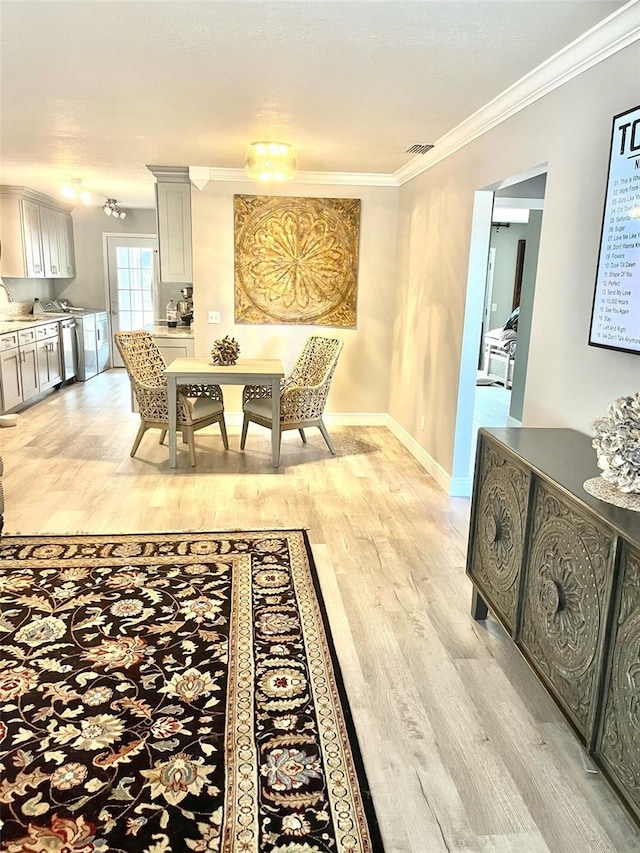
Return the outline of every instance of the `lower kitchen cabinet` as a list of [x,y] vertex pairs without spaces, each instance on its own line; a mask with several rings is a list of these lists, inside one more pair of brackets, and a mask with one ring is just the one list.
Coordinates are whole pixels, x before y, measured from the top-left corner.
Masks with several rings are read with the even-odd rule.
[[44,391],[62,382],[62,368],[59,323],[54,323],[44,326],[36,326],[38,377],[38,383],[39,391]]
[[193,338],[179,337],[175,336],[154,334],[154,338],[159,349],[166,363],[169,364],[176,358],[189,357],[194,357],[194,343]]
[[59,324],[56,322],[0,335],[0,391],[2,412],[10,411],[29,401],[62,381],[61,370]]
[[22,389],[22,397],[25,402],[37,396],[39,392],[39,376],[37,350],[37,344],[32,338],[33,330],[19,332],[19,343]]
[[584,481],[599,474],[590,438],[570,429],[483,429],[479,430],[466,570],[474,586],[472,616],[482,619],[489,608],[505,627],[588,751],[637,820],[640,820],[640,514],[605,503],[584,492]]
[[13,335],[5,335],[0,337],[0,380],[2,391],[2,411],[8,411],[23,402],[20,352],[18,345],[17,334]]

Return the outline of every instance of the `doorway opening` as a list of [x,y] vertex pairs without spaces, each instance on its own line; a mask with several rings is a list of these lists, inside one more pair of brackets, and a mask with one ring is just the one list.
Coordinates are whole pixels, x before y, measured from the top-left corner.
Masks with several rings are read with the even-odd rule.
[[451,494],[469,497],[472,485],[477,434],[480,427],[520,426],[522,418],[529,341],[546,179],[546,164],[475,193],[456,427]]

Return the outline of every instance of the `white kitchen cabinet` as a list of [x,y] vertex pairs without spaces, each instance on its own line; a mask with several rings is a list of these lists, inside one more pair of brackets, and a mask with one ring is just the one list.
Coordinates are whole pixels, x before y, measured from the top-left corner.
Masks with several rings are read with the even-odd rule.
[[44,206],[40,206],[40,218],[45,278],[65,278],[72,277],[75,273],[75,266],[73,256],[72,225],[70,214]]
[[[24,256],[25,277],[44,277],[44,266],[41,233],[40,206],[24,199],[19,202],[22,221]],[[6,276],[11,274],[4,269],[3,264],[2,271]]]
[[163,357],[166,363],[169,364],[176,358],[189,357],[194,357],[194,342],[192,338],[164,337],[160,335],[154,335],[154,338]]
[[2,411],[6,412],[23,402],[20,354],[18,343],[17,332],[12,334],[0,336],[0,380],[2,403]]
[[2,411],[6,412],[12,410],[58,384],[62,381],[59,324],[56,322],[45,325],[35,325],[30,328],[0,335],[0,394]]
[[156,178],[156,208],[159,261],[159,274],[161,282],[181,284],[191,284],[193,280],[192,263],[191,187],[187,167],[147,166]]
[[54,278],[58,277],[60,268],[56,211],[51,208],[40,207],[40,219],[44,267],[44,276],[47,278]]
[[56,206],[56,202],[52,199],[24,188],[2,186],[0,190],[0,239],[2,246],[2,257],[0,263],[0,273],[6,277],[25,278],[69,278],[75,275],[74,247],[71,215],[68,211]]
[[27,330],[21,330],[18,334],[23,401],[27,401],[38,395],[40,390],[39,385],[39,375],[37,353],[37,346],[35,334],[35,329],[29,329]]
[[75,277],[75,252],[73,234],[73,222],[70,214],[58,211],[57,218],[58,246],[59,257],[60,263],[61,277],[71,278]]
[[36,341],[38,377],[38,385],[39,391],[44,391],[54,386],[62,381],[60,340],[59,323],[50,324],[36,327]]
[[2,404],[2,410],[7,411],[36,396],[39,392],[36,341],[34,329],[0,335],[0,373]]

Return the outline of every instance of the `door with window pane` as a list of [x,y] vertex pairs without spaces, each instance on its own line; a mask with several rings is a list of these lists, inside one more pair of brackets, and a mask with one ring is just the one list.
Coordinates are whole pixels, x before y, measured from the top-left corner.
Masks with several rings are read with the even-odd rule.
[[[152,327],[156,315],[154,306],[157,298],[156,263],[156,237],[150,236],[106,236],[109,295],[112,333]],[[119,367],[123,366],[119,353],[114,346],[113,365]]]

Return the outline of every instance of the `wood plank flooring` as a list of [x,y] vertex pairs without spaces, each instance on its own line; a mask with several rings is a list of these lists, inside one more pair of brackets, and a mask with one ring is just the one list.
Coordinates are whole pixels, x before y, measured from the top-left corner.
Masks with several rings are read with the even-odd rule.
[[0,429],[0,452],[5,462],[6,534],[252,529],[304,527],[309,532],[387,853],[607,853],[640,851],[640,834],[603,780],[587,763],[570,728],[495,620],[477,624],[469,616],[471,588],[464,571],[469,511],[468,500],[447,497],[386,428],[330,429],[338,455],[331,458],[319,433],[310,432],[306,447],[294,431],[284,434],[281,469],[270,468],[270,433],[251,425],[245,453],[240,452],[238,431],[230,430],[230,450],[225,452],[215,426],[196,434],[197,469],[189,469],[186,447],[179,449],[177,470],[168,469],[168,448],[157,444],[157,432],[148,432],[135,459],[128,457],[139,419],[129,411],[129,385],[124,372],[115,370],[68,387],[23,412],[16,428]]

